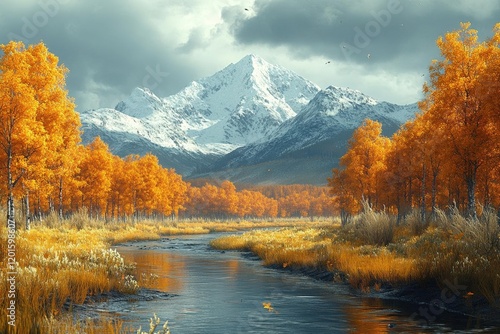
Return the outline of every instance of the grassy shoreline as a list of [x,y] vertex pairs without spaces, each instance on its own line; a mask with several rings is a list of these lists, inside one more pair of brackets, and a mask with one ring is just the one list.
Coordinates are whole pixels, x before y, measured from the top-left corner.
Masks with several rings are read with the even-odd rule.
[[[16,318],[14,327],[8,325],[8,318],[5,316],[0,319],[0,331],[7,333],[24,333],[67,332],[71,329],[78,332],[95,333],[103,332],[112,333],[136,332],[136,330],[125,329],[119,320],[102,319],[96,322],[80,321],[75,323],[72,317],[64,317],[64,304],[81,304],[89,297],[112,291],[129,294],[135,293],[140,287],[141,279],[135,276],[135,269],[132,265],[125,263],[119,253],[111,249],[112,245],[129,241],[156,240],[163,236],[174,235],[202,234],[226,231],[230,232],[255,228],[264,228],[319,224],[315,223],[292,220],[258,221],[177,221],[155,222],[150,221],[128,222],[106,222],[87,219],[86,215],[82,213],[65,220],[59,220],[55,215],[48,217],[42,222],[33,223],[30,232],[19,228],[15,237],[16,278],[15,285]],[[6,222],[0,218],[0,291],[9,291],[7,263],[8,248]],[[6,312],[9,300],[5,295],[0,300],[0,307]]]
[[500,230],[495,213],[487,213],[478,221],[469,221],[454,211],[447,215],[440,211],[432,223],[422,224],[417,214],[410,215],[401,225],[396,226],[395,216],[368,210],[345,226],[287,228],[271,231],[250,231],[240,235],[225,236],[212,241],[211,245],[214,249],[248,251],[257,255],[265,266],[297,272],[321,279],[347,282],[357,291],[406,299],[413,299],[425,303],[436,299],[452,284],[461,287],[454,300],[443,307],[466,313],[475,307],[486,313],[500,309]]

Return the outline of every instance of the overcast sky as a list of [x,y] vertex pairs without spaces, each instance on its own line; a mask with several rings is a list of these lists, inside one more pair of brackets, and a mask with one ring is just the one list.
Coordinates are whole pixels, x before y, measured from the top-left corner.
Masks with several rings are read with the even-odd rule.
[[35,44],[42,40],[70,71],[67,80],[67,88],[78,104],[77,110],[105,107],[113,107],[137,86],[145,86],[162,97],[176,93],[192,81],[208,76],[251,53],[288,68],[324,88],[331,85],[357,89],[377,99],[402,104],[417,102],[421,97],[421,88],[426,76],[430,62],[440,56],[434,40],[441,35],[460,28],[460,22],[470,22],[483,39],[491,36],[494,24],[500,20],[500,1],[494,0],[222,0],[0,0],[0,45],[14,39],[21,39],[27,44]]

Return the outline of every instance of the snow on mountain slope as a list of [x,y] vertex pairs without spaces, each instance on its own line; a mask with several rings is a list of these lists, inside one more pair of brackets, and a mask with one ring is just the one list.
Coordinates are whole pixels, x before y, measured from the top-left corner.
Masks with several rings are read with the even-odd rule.
[[106,137],[120,141],[120,132],[127,141],[139,138],[143,141],[162,147],[193,155],[221,155],[271,134],[283,122],[295,116],[297,112],[312,99],[319,90],[316,85],[282,67],[270,64],[258,57],[250,55],[245,57],[235,64],[231,64],[210,77],[194,82],[177,94],[161,99],[145,88],[136,88],[128,98],[118,103],[114,109],[104,108],[80,113],[85,133],[84,137],[87,141],[93,138],[92,132],[109,132],[114,134]]
[[336,145],[346,148],[347,140],[355,129],[367,118],[379,121],[383,124],[383,128],[389,129],[389,134],[395,131],[401,124],[414,117],[418,109],[416,104],[402,106],[384,102],[379,102],[358,91],[347,88],[341,88],[330,86],[324,90],[320,91],[296,117],[285,122],[271,135],[266,138],[238,149],[221,158],[215,165],[215,169],[230,168],[246,165],[258,164],[263,162],[281,159],[285,156],[298,152],[307,155],[311,155],[307,148],[311,148],[317,154],[324,154],[325,150],[330,152],[331,147],[321,148],[323,153],[317,151],[322,142],[328,142],[332,147]]
[[180,110],[186,122],[185,131],[200,145],[224,143],[238,147],[252,142],[272,133],[284,121],[293,117],[312,99],[319,90],[317,86],[285,68],[267,63],[266,61],[253,55],[245,57],[236,64],[232,64],[210,77],[194,82],[179,93],[164,99],[165,104],[172,110]]

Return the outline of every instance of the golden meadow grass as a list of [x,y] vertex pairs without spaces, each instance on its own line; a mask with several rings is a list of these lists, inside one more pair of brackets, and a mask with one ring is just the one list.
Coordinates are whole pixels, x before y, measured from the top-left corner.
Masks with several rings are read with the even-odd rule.
[[480,221],[472,221],[465,219],[456,212],[446,215],[442,212],[438,212],[438,217],[432,225],[421,228],[415,228],[414,221],[405,221],[398,227],[386,213],[368,213],[356,218],[354,222],[342,227],[340,225],[325,227],[289,228],[274,230],[249,231],[241,235],[226,236],[212,241],[211,246],[218,249],[252,251],[262,259],[264,264],[285,267],[311,267],[345,274],[350,284],[358,288],[365,289],[376,288],[385,283],[395,286],[412,282],[434,280],[439,284],[447,280],[452,281],[457,280],[472,292],[486,297],[491,302],[497,301],[500,296],[500,229],[494,214],[484,215]]
[[[290,226],[313,223],[290,220],[262,221],[256,222],[248,221],[218,222],[201,220],[180,222],[175,221],[157,222],[148,221],[130,222],[108,222],[89,220],[83,211],[65,220],[59,220],[56,215],[49,216],[42,222],[34,222],[30,231],[19,229],[15,238],[17,267],[16,284],[16,332],[51,333],[77,332],[82,333],[116,333],[133,332],[122,328],[121,321],[102,319],[95,321],[75,321],[63,314],[64,304],[81,304],[89,296],[112,290],[133,294],[139,287],[137,280],[144,285],[151,285],[152,279],[134,276],[134,267],[125,263],[120,255],[109,247],[114,244],[134,240],[157,240],[163,235],[193,234],[208,233],[215,231],[232,231],[260,227]],[[5,219],[0,219],[0,291],[8,291],[6,264],[7,252],[7,237]],[[1,317],[0,322],[0,332],[8,332],[7,317]],[[0,300],[0,308],[6,311],[8,299],[4,298]]]
[[[94,295],[107,291],[115,290],[127,293],[133,293],[139,288],[133,276],[133,267],[125,264],[122,257],[115,251],[109,248],[109,233],[104,230],[80,230],[63,228],[57,229],[38,227],[29,231],[19,230],[16,239],[16,258],[17,262],[16,287],[16,331],[20,333],[35,332],[43,332],[48,320],[61,314],[65,303],[82,304],[87,296]],[[3,262],[0,273],[0,291],[7,291],[6,266]],[[6,247],[5,228],[2,224],[1,231],[1,258],[6,259]],[[0,322],[1,331],[7,331],[6,317],[1,317]],[[8,299],[0,299],[1,309],[6,310]]]

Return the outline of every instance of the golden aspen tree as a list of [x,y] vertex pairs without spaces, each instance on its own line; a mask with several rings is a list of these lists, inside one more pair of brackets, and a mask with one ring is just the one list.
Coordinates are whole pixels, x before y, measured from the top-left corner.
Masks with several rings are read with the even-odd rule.
[[201,189],[201,197],[199,203],[200,209],[202,214],[210,216],[216,216],[220,215],[220,211],[221,205],[219,190],[215,185],[205,184]]
[[124,207],[125,205],[127,216],[132,214],[134,218],[138,218],[139,212],[139,197],[138,195],[139,191],[143,186],[142,184],[143,180],[141,176],[141,172],[138,167],[138,161],[141,157],[138,155],[130,155],[125,158],[125,174],[121,177],[125,179],[123,181],[126,185],[125,187],[126,191],[124,194]]
[[87,147],[81,163],[78,177],[83,183],[81,188],[82,200],[82,204],[88,208],[90,216],[94,214],[97,217],[105,213],[111,188],[111,182],[113,163],[112,155],[109,151],[108,146],[98,136]]
[[[433,213],[436,207],[437,182],[443,163],[443,158],[440,153],[439,148],[441,146],[442,136],[440,129],[435,129],[429,120],[426,113],[422,113],[417,115],[415,119],[404,124],[393,138],[393,143],[394,151],[389,153],[387,161],[388,165],[388,170],[387,174],[392,174],[394,180],[404,172],[407,184],[411,186],[406,192],[409,196],[406,201],[408,207],[416,206],[420,207],[422,221],[425,221],[426,213],[428,207],[427,198],[431,199],[430,207]],[[419,199],[414,206],[413,199],[414,197]],[[394,158],[393,154],[400,155]],[[392,165],[397,162],[399,166]],[[413,186],[414,179],[416,184]],[[398,214],[400,210],[398,206]]]
[[252,200],[250,191],[245,189],[245,190],[240,191],[238,194],[238,208],[237,215],[240,217],[244,217],[250,215],[251,211],[251,200]]
[[201,191],[199,187],[188,186],[190,187],[187,190],[187,200],[185,204],[186,214],[187,214],[191,216],[200,216],[201,212],[199,203],[201,196]]
[[151,154],[147,154],[136,161],[136,166],[138,173],[139,171],[138,177],[140,181],[136,189],[137,193],[137,205],[136,209],[143,212],[144,215],[150,215],[153,210],[155,198],[157,197],[158,190],[157,185],[157,173],[160,166],[159,166],[157,157]]
[[250,206],[251,210],[250,211],[250,215],[254,217],[262,217],[266,211],[265,204],[263,201],[263,196],[260,192],[250,191],[249,194]]
[[[340,158],[340,165],[343,169],[341,174],[337,173],[343,177],[342,182],[346,185],[341,187],[349,191],[357,201],[364,199],[371,205],[377,206],[380,193],[376,190],[378,189],[381,181],[381,174],[385,169],[385,156],[390,143],[389,139],[381,136],[382,130],[381,123],[367,119],[353,134],[349,142],[348,152]],[[335,188],[332,188],[332,195],[337,195]],[[334,186],[336,182],[332,180],[330,184]]]
[[185,208],[184,206],[188,199],[187,197],[189,186],[189,184],[183,181],[181,175],[176,173],[174,169],[167,169],[166,171],[170,185],[167,193],[168,195],[167,199],[169,200],[171,211],[169,211],[169,214],[173,214],[176,216],[178,215],[180,210],[184,210]]
[[226,180],[221,183],[222,201],[222,206],[221,210],[229,216],[236,216],[238,212],[237,208],[238,206],[238,198],[236,189],[235,185],[231,182]]
[[127,203],[126,199],[130,197],[130,189],[128,179],[128,171],[127,164],[129,163],[117,156],[112,157],[113,170],[111,179],[110,194],[108,199],[109,201],[108,207],[110,216],[114,218],[118,218],[123,217],[127,215]]
[[[16,185],[21,184],[23,189],[18,191],[28,200],[32,191],[37,192],[39,200],[43,193],[46,198],[54,186],[50,181],[53,176],[60,173],[69,149],[73,148],[79,141],[79,129],[80,123],[78,115],[74,110],[74,104],[67,94],[65,87],[66,68],[58,63],[58,58],[49,52],[43,43],[26,48],[22,42],[12,42],[1,46],[4,55],[0,61],[0,94],[1,142],[3,156],[0,157],[0,162],[5,165],[9,212],[8,216],[13,220],[13,191]],[[25,225],[29,229],[29,218]],[[26,209],[31,206],[27,202]]]
[[360,210],[361,206],[359,200],[355,197],[353,192],[350,186],[345,170],[334,168],[332,171],[332,177],[328,179],[328,185],[330,188],[330,194],[334,197],[333,204],[336,209],[340,214],[342,224],[345,225],[349,221],[349,217]]
[[19,182],[29,171],[34,161],[41,158],[47,138],[47,133],[41,121],[37,119],[38,102],[35,97],[35,88],[29,83],[30,72],[29,59],[31,55],[26,52],[23,43],[10,42],[9,44],[0,46],[4,56],[0,59],[0,159],[3,180],[6,184],[7,200],[7,223],[10,228],[15,228],[14,192]]
[[168,216],[173,214],[177,215],[179,210],[176,206],[175,201],[175,194],[178,190],[179,186],[176,179],[172,177],[168,169],[162,168],[158,171],[158,191],[156,201],[156,208],[157,212],[164,216]]
[[263,195],[265,199],[265,210],[264,215],[270,218],[274,218],[277,217],[278,213],[278,202],[277,200],[266,197]]
[[476,30],[470,29],[470,23],[461,23],[461,30],[448,33],[436,41],[444,59],[439,61],[435,60],[430,67],[430,83],[424,85],[425,103],[433,125],[442,129],[447,134],[446,141],[443,146],[448,157],[459,170],[467,189],[467,214],[473,218],[477,218],[476,207],[476,190],[478,174],[492,156],[498,141],[492,133],[490,118],[482,96],[481,78],[485,76],[488,70],[488,45],[484,42],[479,44]]
[[65,175],[63,181],[65,185],[64,189],[65,193],[65,196],[63,196],[63,204],[65,209],[73,213],[83,208],[82,199],[82,189],[86,182],[80,178],[79,174],[82,163],[84,158],[88,152],[87,147],[82,145],[78,145],[72,152],[72,156],[75,158],[73,162],[75,165],[74,175]]
[[[500,132],[496,129],[500,129],[500,99],[497,97],[500,96],[500,22],[493,27],[493,36],[487,42],[487,49],[484,55],[487,65],[487,69],[484,74],[480,79],[480,90],[481,98],[492,122],[492,127],[496,130],[492,133],[497,142],[500,142]],[[490,204],[498,207],[500,203],[498,188],[500,187],[500,147],[491,147],[492,160],[488,161],[488,166],[484,168],[484,172],[479,178],[481,185],[479,192],[482,193],[482,200],[486,206]]]
[[81,140],[80,135],[80,120],[78,115],[75,111],[75,104],[68,96],[65,86],[65,77],[68,71],[65,67],[58,65],[58,58],[49,52],[42,42],[28,49],[32,56],[29,61],[32,74],[31,83],[35,90],[35,97],[38,102],[37,117],[43,124],[49,135],[47,139],[47,149],[44,153],[46,167],[49,174],[41,179],[48,181],[57,192],[54,197],[58,199],[58,205],[59,217],[63,215],[62,206],[64,191],[64,179],[74,177],[76,169],[74,150]]

